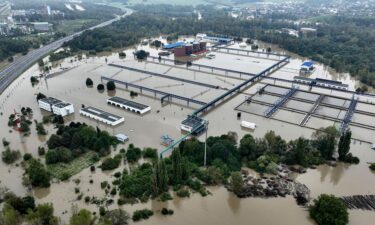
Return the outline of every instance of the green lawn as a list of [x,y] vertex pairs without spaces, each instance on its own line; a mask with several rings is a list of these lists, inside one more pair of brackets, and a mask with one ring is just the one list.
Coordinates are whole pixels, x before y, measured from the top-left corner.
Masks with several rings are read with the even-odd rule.
[[84,169],[94,164],[93,157],[95,153],[91,151],[90,151],[68,163],[59,163],[47,166],[48,170],[51,173],[52,177],[62,180],[64,180],[76,174],[77,174]]

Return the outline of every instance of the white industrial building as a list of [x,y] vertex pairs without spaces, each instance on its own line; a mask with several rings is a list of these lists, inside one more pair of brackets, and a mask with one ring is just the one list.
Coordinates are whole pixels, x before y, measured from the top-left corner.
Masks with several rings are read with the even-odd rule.
[[56,115],[66,116],[71,114],[74,113],[74,108],[73,104],[64,102],[58,99],[51,97],[48,97],[38,100],[38,103],[40,108],[53,113]]
[[139,114],[144,114],[150,111],[151,109],[151,107],[143,104],[128,100],[118,97],[113,97],[107,100],[107,102],[108,104],[119,107],[126,110]]
[[54,114],[63,116],[63,117],[71,114],[74,113],[74,108],[72,104],[64,102],[60,102],[52,106],[52,110]]
[[115,126],[123,122],[124,122],[124,118],[104,111],[103,110],[92,107],[88,107],[80,109],[80,114],[96,120],[103,123],[108,124],[112,126]]

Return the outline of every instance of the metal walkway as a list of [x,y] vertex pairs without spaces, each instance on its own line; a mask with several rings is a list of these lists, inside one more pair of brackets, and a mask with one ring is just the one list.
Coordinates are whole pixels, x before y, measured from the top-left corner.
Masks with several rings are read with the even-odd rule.
[[[188,66],[187,69],[190,67],[198,67],[199,72],[202,69],[200,68],[205,68],[211,70],[212,74],[215,71],[221,71],[226,73],[224,74],[231,73],[236,73],[240,75],[241,78],[243,76],[241,75],[250,76],[254,76],[257,74],[251,73],[243,72],[235,70],[227,69],[200,64],[195,63],[191,62],[191,65]],[[166,62],[171,62],[174,64],[187,65],[187,62],[183,62],[183,61],[169,59],[165,58],[161,58],[159,59],[158,57],[148,56],[146,62],[151,60],[147,60],[152,58],[152,62],[158,61],[161,65],[160,61],[164,61],[164,63],[164,64],[169,65],[165,63]],[[203,71],[201,72],[205,72],[207,71]]]
[[298,87],[294,86],[293,86],[284,96],[280,98],[269,108],[264,112],[265,117],[269,118],[286,102],[289,98],[290,97],[298,90]]
[[302,121],[301,120],[300,126],[304,127],[307,123],[309,119],[310,119],[312,114],[314,114],[314,113],[322,101],[324,99],[325,95],[321,94],[314,104],[310,111],[306,114]]
[[116,67],[132,71],[142,73],[148,74],[154,76],[175,80],[183,82],[201,86],[207,87],[215,89],[219,89],[219,86],[203,83],[191,80],[180,78],[174,76],[170,76],[162,74],[144,70],[139,69],[125,66],[111,63],[112,64],[108,64],[109,66]]
[[221,49],[226,50],[227,50],[228,54],[230,50],[231,51],[243,52],[247,54],[245,55],[250,55],[248,54],[253,53],[265,55],[269,56],[269,55],[281,57],[289,57],[289,56],[281,54],[275,53],[259,52],[261,51],[249,50],[241,49],[226,47],[215,47],[214,51],[222,52],[217,50]]
[[350,122],[351,122],[356,106],[358,102],[358,98],[355,97],[355,95],[353,95],[348,109],[341,124],[340,129],[340,133],[342,134],[346,132],[348,128]]
[[134,88],[139,89],[141,93],[144,91],[146,91],[154,94],[155,98],[157,94],[161,95],[163,100],[167,97],[170,102],[173,99],[177,99],[188,102],[187,103],[188,106],[190,102],[198,105],[206,105],[207,103],[193,99],[177,95],[150,88],[122,81],[106,77],[102,76],[101,77],[101,81],[112,81],[115,83],[119,84],[124,85],[127,90],[130,87]]

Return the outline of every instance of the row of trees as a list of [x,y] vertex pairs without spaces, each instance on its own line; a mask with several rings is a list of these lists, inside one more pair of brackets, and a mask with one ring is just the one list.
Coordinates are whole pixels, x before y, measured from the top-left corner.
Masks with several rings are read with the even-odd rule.
[[239,18],[231,18],[225,11],[206,6],[198,8],[204,17],[198,21],[192,7],[185,8],[169,6],[139,6],[134,14],[122,20],[107,27],[86,32],[65,44],[75,50],[93,50],[97,52],[134,45],[142,38],[166,34],[174,36],[181,35],[193,35],[200,32],[238,37],[248,37],[279,45],[287,50],[329,65],[340,72],[347,71],[354,75],[359,77],[361,81],[371,86],[375,86],[374,79],[375,68],[370,59],[375,57],[375,50],[375,28],[370,24],[375,24],[374,18],[357,18],[353,21],[351,16],[340,16],[328,17],[317,27],[318,31],[316,36],[306,37],[296,37],[278,32],[281,28],[299,29],[294,24],[282,19],[272,20],[265,18],[260,18],[250,21]]

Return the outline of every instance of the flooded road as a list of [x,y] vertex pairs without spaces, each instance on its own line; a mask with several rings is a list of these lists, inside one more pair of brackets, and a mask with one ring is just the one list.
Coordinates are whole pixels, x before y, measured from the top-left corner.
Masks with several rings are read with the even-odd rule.
[[[121,60],[116,53],[85,58],[80,62],[72,58],[56,63],[52,72],[61,72],[60,67],[71,68],[49,79],[43,79],[32,88],[30,77],[40,74],[37,64],[28,70],[8,88],[0,98],[1,111],[0,122],[3,128],[0,137],[10,141],[12,149],[18,149],[22,154],[30,153],[37,157],[37,147],[45,145],[45,140],[55,131],[53,125],[46,125],[49,134],[45,137],[37,137],[34,123],[31,127],[31,135],[26,138],[6,126],[10,114],[24,106],[32,108],[34,112],[32,120],[41,121],[43,116],[49,114],[39,109],[35,96],[39,92],[74,104],[76,114],[67,118],[65,122],[78,121],[106,130],[112,134],[125,133],[130,137],[130,142],[140,147],[154,147],[161,151],[164,147],[160,143],[160,136],[166,134],[177,140],[181,135],[179,125],[197,106],[188,106],[183,101],[180,105],[174,104],[161,104],[160,99],[150,95],[139,95],[131,100],[151,106],[151,112],[142,116],[130,113],[107,105],[106,100],[115,93],[99,93],[96,88],[101,76],[107,76],[164,91],[186,96],[207,102],[223,93],[223,90],[212,90],[204,92],[207,88],[190,84],[177,85],[181,82],[153,77],[149,79],[147,74],[141,74],[108,66],[105,61],[116,63],[187,79],[218,85],[227,88],[239,84],[241,80],[217,74],[203,72],[196,72],[177,67],[171,68],[150,63],[144,63],[134,60],[132,54],[133,49],[126,50],[127,58]],[[121,206],[130,213],[137,209],[150,208],[157,212],[151,219],[136,224],[171,225],[179,224],[226,225],[245,225],[249,224],[262,225],[271,225],[286,224],[290,225],[313,224],[304,208],[299,207],[291,197],[267,199],[257,198],[239,199],[222,187],[211,187],[211,196],[203,197],[196,193],[187,199],[180,199],[176,197],[171,201],[164,203],[154,200],[144,204]],[[97,206],[85,204],[83,200],[77,201],[76,186],[87,196],[105,197],[105,193],[100,187],[100,182],[114,180],[112,174],[123,169],[124,165],[114,171],[104,173],[99,168],[94,174],[87,168],[66,182],[53,183],[49,189],[36,189],[29,193],[22,183],[23,168],[15,165],[9,167],[0,161],[1,185],[7,187],[18,195],[34,194],[38,203],[49,202],[54,203],[56,215],[61,217],[65,223],[69,220],[72,205],[98,212]],[[360,194],[374,194],[375,176],[368,168],[367,162],[375,162],[375,151],[370,150],[370,144],[357,142],[352,143],[351,152],[362,160],[359,165],[350,165],[340,164],[336,167],[321,166],[304,174],[295,176],[296,180],[308,186],[314,198],[322,193],[329,193],[341,196]],[[237,119],[237,112],[233,109],[241,104],[249,94],[254,94],[264,84],[255,84],[242,93],[230,99],[204,116],[210,123],[208,135],[221,135],[233,130],[240,137],[250,132],[254,137],[262,137],[268,130],[273,130],[287,140],[295,139],[300,136],[310,138],[314,130],[242,112],[241,119]],[[78,111],[82,104],[99,108],[111,113],[125,117],[125,123],[113,128],[79,115]],[[350,210],[350,225],[362,225],[375,220],[375,212]],[[302,59],[293,57],[291,63],[271,75],[290,79],[293,75],[290,71],[298,69]],[[248,67],[239,60],[231,65],[242,69],[253,74],[270,64],[254,62],[262,59],[253,59],[254,69]],[[283,119],[287,118],[292,122],[301,120],[304,116],[281,110],[276,116]],[[313,75],[331,77],[336,76],[319,63]],[[312,117],[309,123],[316,128],[332,125],[333,121],[327,121]],[[242,119],[259,125],[255,131],[244,130],[239,126]],[[114,95],[125,98],[131,99],[129,91],[119,87]],[[175,211],[173,216],[163,217],[159,212],[165,206]],[[362,130],[354,130],[353,135],[371,137],[372,133]],[[94,88],[86,88],[85,81],[88,76],[94,81]],[[296,102],[289,102],[290,106],[294,108],[311,106],[306,104],[300,105]],[[353,88],[357,85],[356,81],[342,77]],[[366,120],[374,125],[374,118],[358,117],[358,121]],[[197,63],[210,65],[214,62],[204,58]],[[158,50],[142,46],[138,48],[146,48],[155,56]],[[220,53],[218,59],[224,62],[225,53]],[[274,96],[266,97],[271,103],[275,100]],[[116,201],[108,209],[118,208]],[[265,110],[261,105],[257,110],[261,113]],[[315,100],[316,96],[312,94],[307,98]],[[75,184],[74,179],[80,179],[80,185]],[[362,109],[366,109],[367,105],[358,105]],[[239,56],[229,55],[230,59],[234,59]],[[282,88],[273,90],[285,92]],[[338,112],[329,112],[336,116]],[[333,102],[340,105],[344,102]],[[95,183],[90,184],[91,178]]]

